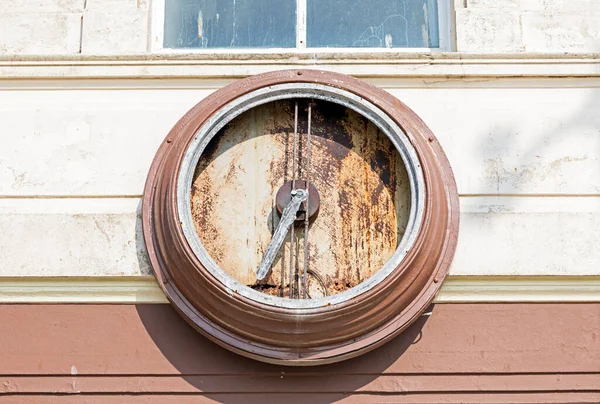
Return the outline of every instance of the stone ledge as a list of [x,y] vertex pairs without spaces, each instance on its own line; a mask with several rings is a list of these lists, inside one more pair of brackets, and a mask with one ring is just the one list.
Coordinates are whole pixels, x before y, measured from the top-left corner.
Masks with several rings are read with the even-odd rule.
[[[84,303],[95,304],[102,303],[127,304],[150,303],[158,304],[169,303],[152,276],[117,277],[83,277],[79,278],[59,277],[8,277],[0,278],[0,304],[23,303]],[[449,276],[434,303],[533,302],[600,302],[600,277],[594,276],[584,277],[560,276],[519,277],[472,276]]]
[[59,56],[0,56],[0,76],[4,79],[74,78],[237,78],[273,70],[300,68],[312,68],[335,71],[360,77],[439,77],[448,78],[581,77],[600,77],[600,53],[571,54],[567,53],[522,54],[416,53],[383,52],[345,53],[341,52],[315,53],[300,52],[264,53],[198,53],[177,53],[106,56],[63,55]]

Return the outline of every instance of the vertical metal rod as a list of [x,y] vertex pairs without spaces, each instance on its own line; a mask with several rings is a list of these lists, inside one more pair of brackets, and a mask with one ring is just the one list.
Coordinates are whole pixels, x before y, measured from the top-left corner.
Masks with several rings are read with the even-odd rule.
[[[294,253],[295,237],[295,228],[293,224],[290,229],[290,259],[289,282],[289,297],[290,299],[294,298],[294,289],[295,267]],[[296,172],[297,156],[297,144],[298,122],[298,101],[295,102],[294,123],[293,152],[292,177],[292,183],[291,190],[295,189]]]
[[298,122],[298,101],[295,102],[294,125],[293,150],[293,155],[292,178],[292,190],[295,189],[296,172],[297,156],[297,144]]
[[[282,253],[282,262],[280,274],[280,279],[281,285],[280,283],[279,297],[283,298],[284,297],[285,277],[285,267],[284,260],[285,255],[286,254]],[[277,215],[273,215],[273,217],[271,229],[271,234],[274,234],[276,229],[275,228],[275,216]],[[272,207],[272,211],[274,211],[273,206]],[[277,202],[275,200],[275,206]],[[284,248],[281,249],[284,250]]]
[[294,287],[295,269],[294,271],[295,265],[294,254],[295,236],[294,223],[290,230],[290,262],[289,285],[289,297],[290,299],[294,298]]
[[[308,243],[309,217],[309,208],[310,210],[309,202],[310,198],[308,198],[305,203],[304,234],[304,264],[302,281],[303,289],[303,298],[306,298],[308,293],[307,277],[308,269],[308,262],[309,258]],[[310,151],[311,129],[312,107],[312,100],[310,100],[308,106],[307,140],[304,175],[306,179],[306,190],[309,191],[310,183]]]

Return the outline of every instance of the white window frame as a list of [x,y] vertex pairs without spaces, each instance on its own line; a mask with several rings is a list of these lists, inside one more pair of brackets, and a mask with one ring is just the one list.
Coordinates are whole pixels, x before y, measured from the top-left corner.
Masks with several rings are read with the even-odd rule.
[[296,48],[182,48],[164,48],[164,15],[165,0],[152,0],[151,19],[151,37],[150,50],[154,53],[180,54],[185,53],[212,54],[240,54],[302,53],[381,53],[448,52],[454,50],[454,33],[453,0],[437,0],[438,7],[439,39],[439,47],[433,48],[306,48],[306,20],[307,0],[297,0],[297,13]]

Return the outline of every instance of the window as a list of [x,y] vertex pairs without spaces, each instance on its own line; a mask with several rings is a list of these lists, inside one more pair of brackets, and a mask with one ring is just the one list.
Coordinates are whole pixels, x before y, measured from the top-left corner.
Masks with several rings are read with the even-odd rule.
[[155,21],[164,28],[155,38],[157,48],[174,49],[298,49],[309,48],[313,49],[358,48],[432,49],[449,50],[448,41],[450,37],[449,9],[450,0],[159,0],[156,11],[159,16]]

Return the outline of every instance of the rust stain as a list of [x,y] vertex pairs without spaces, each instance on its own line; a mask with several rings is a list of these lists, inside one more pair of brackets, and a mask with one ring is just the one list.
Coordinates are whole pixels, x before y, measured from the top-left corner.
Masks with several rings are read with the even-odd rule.
[[[407,222],[410,197],[406,172],[398,169],[403,162],[388,138],[364,117],[344,107],[319,100],[313,107],[310,179],[321,195],[320,211],[309,230],[309,267],[313,270],[306,283],[312,297],[332,295],[354,287],[377,271],[392,256]],[[220,267],[240,282],[269,295],[289,296],[289,238],[279,254],[268,279],[258,283],[254,274],[280,218],[273,205],[275,194],[284,182],[291,180],[294,110],[293,101],[278,101],[252,109],[231,122],[209,144],[196,170],[191,195],[193,217],[197,231],[206,249]],[[299,124],[299,161],[303,162],[307,123],[307,101],[300,103]],[[297,267],[302,269],[304,260],[303,248],[304,229],[297,228]],[[307,170],[301,162],[298,167],[301,178]]]

